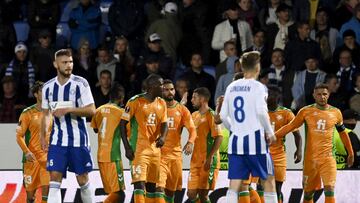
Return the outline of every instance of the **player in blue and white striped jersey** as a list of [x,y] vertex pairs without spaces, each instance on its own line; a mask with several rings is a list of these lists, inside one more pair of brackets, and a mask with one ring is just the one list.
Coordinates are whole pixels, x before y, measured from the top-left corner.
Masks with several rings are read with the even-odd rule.
[[[90,152],[90,145],[86,125],[86,121],[85,117],[91,117],[95,112],[95,107],[94,102],[88,82],[84,78],[72,74],[73,66],[73,61],[71,51],[64,49],[55,52],[55,58],[54,65],[57,70],[57,76],[44,84],[42,91],[42,107],[44,116],[42,121],[41,132],[41,141],[43,149],[48,149],[48,153],[47,168],[50,173],[50,188],[48,198],[48,202],[61,202],[60,186],[63,177],[65,177],[68,169],[77,175],[77,180],[81,188],[81,197],[84,203],[90,203],[93,199],[93,193],[91,189],[88,174],[92,169],[93,164]],[[53,125],[50,136],[50,146],[45,139],[45,135],[48,128],[49,122],[53,117]]]
[[249,52],[242,55],[240,60],[244,74],[244,78],[234,81],[227,87],[220,113],[220,117],[225,127],[229,129],[231,133],[229,138],[228,151],[229,168],[228,175],[230,181],[230,185],[227,194],[228,202],[238,202],[238,192],[240,192],[240,202],[250,202],[250,200],[248,188],[244,188],[240,191],[241,182],[249,178],[250,172],[253,176],[260,177],[263,181],[263,185],[265,189],[264,197],[266,202],[277,202],[273,169],[273,165],[267,145],[275,140],[274,133],[270,123],[266,101],[267,97],[267,88],[262,84],[256,80],[260,71],[260,52]]

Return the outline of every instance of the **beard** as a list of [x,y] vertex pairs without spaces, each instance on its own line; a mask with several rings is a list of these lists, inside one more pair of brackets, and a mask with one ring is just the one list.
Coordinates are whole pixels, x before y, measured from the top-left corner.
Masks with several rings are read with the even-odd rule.
[[72,75],[72,70],[70,71],[65,71],[67,70],[63,71],[59,69],[58,68],[58,73],[64,77],[66,78],[70,77],[71,73]]
[[164,97],[164,100],[168,102],[173,101],[174,100],[174,96],[167,96],[169,97]]

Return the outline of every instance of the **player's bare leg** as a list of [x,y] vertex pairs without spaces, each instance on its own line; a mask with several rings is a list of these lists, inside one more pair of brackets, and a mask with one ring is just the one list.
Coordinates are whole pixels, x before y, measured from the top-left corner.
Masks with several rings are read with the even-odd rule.
[[93,197],[93,193],[89,180],[88,173],[86,173],[76,176],[78,184],[79,184],[81,191],[81,198],[84,203],[92,203]]
[[51,171],[50,174],[49,192],[48,195],[48,202],[55,203],[60,203],[62,202],[61,197],[61,193],[60,188],[62,180],[63,174],[60,172],[55,171]]
[[198,190],[196,189],[190,189],[189,191],[188,189],[187,195],[189,199],[192,203],[194,202],[194,203],[198,201],[199,197],[198,196]]
[[200,189],[198,192],[199,194],[200,202],[203,203],[210,203],[210,200],[208,195],[209,191],[209,190]]
[[313,203],[313,198],[315,191],[307,191],[309,192],[305,191],[304,192],[304,199],[303,203]]
[[334,187],[332,186],[326,186],[325,184],[324,189],[325,199],[325,203],[335,203],[334,191]]
[[[245,201],[242,201],[248,203],[250,202],[249,194],[247,186],[243,186],[242,188],[242,180],[238,179],[231,179],[230,181],[228,190],[226,195],[227,199],[227,203],[229,203],[238,202],[239,196],[239,192],[240,192],[242,196],[244,194],[243,198],[240,199]],[[246,193],[246,189],[247,191],[247,196]]]
[[41,187],[42,191],[42,203],[46,203],[48,199],[49,187],[50,186],[46,185]]
[[264,198],[265,202],[273,203],[277,203],[277,195],[276,190],[275,177],[273,176],[268,176],[266,180],[261,180],[261,184],[264,188]]
[[27,197],[27,203],[34,203],[35,202],[35,198],[36,190],[32,191],[26,191]]

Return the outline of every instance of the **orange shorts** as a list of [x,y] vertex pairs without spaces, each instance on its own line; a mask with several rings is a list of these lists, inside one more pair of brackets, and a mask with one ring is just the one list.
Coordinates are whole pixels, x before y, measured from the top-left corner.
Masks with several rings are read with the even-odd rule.
[[135,154],[135,157],[131,164],[132,183],[138,182],[143,181],[141,182],[158,183],[159,178],[160,164],[160,150],[159,153],[154,153],[153,155],[149,155]]
[[202,167],[193,167],[195,168],[190,168],[188,180],[188,189],[197,189],[214,190],[216,184],[217,176],[218,178],[219,169],[217,168],[210,172],[212,170],[207,170],[207,171]]
[[102,181],[104,187],[104,191],[109,194],[115,192],[117,192],[121,190],[125,190],[125,186],[124,179],[122,162],[119,160],[120,161],[108,162],[98,162],[98,164]]
[[182,190],[182,161],[178,159],[168,159],[164,157],[161,158],[160,171],[160,177],[157,186],[164,188],[171,191]]
[[33,162],[27,162],[23,163],[23,171],[24,183],[26,191],[34,191],[38,188],[42,186],[46,186],[49,185],[50,179],[50,175],[48,171],[46,169],[46,162],[42,163],[42,162],[35,161]]
[[274,172],[275,180],[279,182],[284,182],[286,178],[286,169],[287,163],[286,156],[285,152],[280,152],[282,153],[273,153],[271,154],[272,156],[274,167]]
[[335,186],[337,169],[336,168],[336,161],[334,157],[326,157],[319,159],[315,160],[307,161],[304,162],[303,174],[303,187],[305,192],[310,192],[321,188],[321,180],[324,186]]

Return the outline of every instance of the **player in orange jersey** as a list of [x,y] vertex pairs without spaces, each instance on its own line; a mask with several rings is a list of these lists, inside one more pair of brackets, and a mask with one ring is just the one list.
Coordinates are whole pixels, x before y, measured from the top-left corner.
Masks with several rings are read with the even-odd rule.
[[306,135],[305,139],[306,145],[304,159],[303,176],[304,198],[304,203],[313,202],[313,194],[320,180],[324,183],[325,203],[331,203],[335,202],[334,194],[334,190],[336,179],[336,161],[334,157],[333,144],[333,137],[335,126],[338,131],[349,155],[348,154],[347,162],[350,167],[353,164],[354,156],[350,140],[343,124],[341,111],[327,103],[329,96],[328,86],[324,84],[319,84],[314,89],[313,96],[316,103],[305,107],[301,109],[293,120],[288,124],[279,129],[276,133],[277,138],[281,139],[287,134],[305,123],[305,131]]
[[119,107],[122,106],[125,94],[124,88],[120,85],[114,84],[109,93],[110,98],[110,102],[99,107],[96,112],[91,121],[91,126],[98,135],[98,151],[97,155],[99,169],[105,192],[108,193],[108,197],[104,201],[104,203],[109,203],[124,202],[125,196],[124,191],[125,187],[120,147],[120,138],[121,140],[119,125],[121,117],[125,109]]
[[192,114],[192,115],[197,131],[197,138],[195,141],[193,154],[191,159],[189,176],[188,181],[188,190],[187,195],[192,202],[197,202],[199,197],[201,203],[206,203],[210,202],[208,195],[209,190],[213,190],[215,186],[220,166],[220,160],[219,149],[223,138],[221,132],[220,126],[215,124],[214,111],[208,107],[208,102],[211,96],[209,89],[202,87],[194,90],[191,101],[195,109],[199,109]]
[[[37,188],[42,187],[42,202],[47,202],[47,198],[49,189],[49,184],[50,178],[49,174],[46,170],[47,152],[42,149],[40,141],[40,128],[42,116],[41,108],[42,94],[42,90],[43,82],[36,81],[31,90],[37,102],[33,105],[25,109],[21,114],[19,120],[18,126],[16,130],[16,139],[18,144],[24,153],[23,158],[23,166],[24,184],[26,189],[27,195],[27,203],[35,202],[35,195]],[[47,141],[49,136],[47,135]]]
[[[174,194],[176,190],[182,190],[182,152],[183,150],[186,155],[190,155],[192,153],[194,142],[196,138],[196,130],[190,111],[183,105],[178,102],[174,99],[175,95],[175,90],[174,85],[171,80],[164,80],[164,85],[163,98],[166,100],[167,108],[168,126],[169,130],[164,145],[161,149],[161,154],[160,177],[157,190],[161,192],[165,192],[165,198],[166,202],[174,202]],[[187,128],[189,132],[189,137],[187,143],[182,150],[181,147],[181,135],[183,127]]]
[[[163,89],[163,80],[159,75],[151,74],[146,80],[146,93],[137,95],[129,100],[126,106],[120,122],[120,127],[122,139],[126,150],[126,156],[131,162],[132,183],[134,184],[134,191],[135,203],[141,203],[145,202],[145,182],[146,184],[146,198],[150,199],[154,198],[160,201],[164,201],[162,193],[156,193],[156,184],[159,179],[160,157],[160,149],[164,144],[168,130],[167,119],[167,111],[166,102],[161,98]],[[127,137],[127,131],[126,126],[129,121],[130,123],[130,145]]]
[[[267,104],[271,123],[275,131],[279,129],[283,126],[290,122],[295,116],[292,111],[284,107],[278,105],[281,94],[280,89],[276,86],[268,86],[268,95]],[[275,176],[276,189],[278,197],[278,202],[281,203],[283,202],[283,196],[281,191],[282,185],[285,180],[286,174],[286,167],[287,159],[286,161],[285,141],[285,137],[281,139],[277,139],[277,141],[270,146],[270,153],[273,159]],[[295,163],[299,163],[302,158],[302,140],[299,131],[295,130],[293,132],[295,143],[297,149],[294,154]]]

